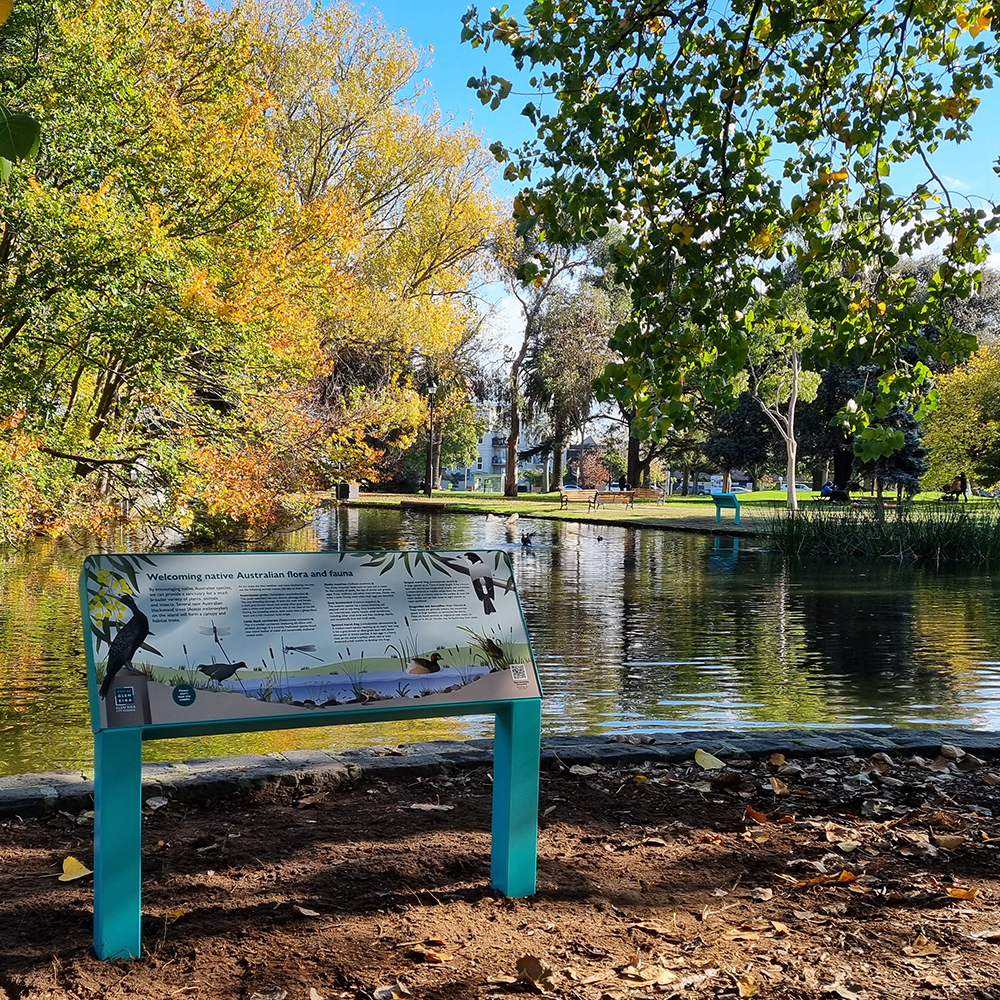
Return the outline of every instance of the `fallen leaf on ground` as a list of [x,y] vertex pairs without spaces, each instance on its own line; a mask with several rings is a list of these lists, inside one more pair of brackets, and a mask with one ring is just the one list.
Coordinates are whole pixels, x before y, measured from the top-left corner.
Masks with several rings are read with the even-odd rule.
[[169,799],[163,796],[149,797],[145,802],[146,807],[154,811],[164,807],[169,804]]
[[666,937],[670,937],[680,940],[680,936],[675,927],[671,927],[657,920],[647,920],[633,923],[628,925],[630,929],[638,929],[653,934]]
[[724,933],[724,937],[729,940],[737,940],[754,941],[759,940],[760,936],[759,932],[751,930],[747,930],[742,928],[728,928]]
[[978,888],[960,887],[955,887],[949,890],[948,895],[953,898],[969,900],[974,900],[978,893]]
[[250,1000],[284,1000],[287,995],[287,991],[279,987],[275,987],[269,990],[259,991],[251,995]]
[[773,890],[765,887],[756,887],[751,890],[751,898],[758,902],[770,901],[773,897]]
[[653,985],[665,985],[676,981],[677,977],[673,972],[657,965],[647,965],[635,959],[631,964],[621,967],[616,970],[619,979],[631,987],[641,987]]
[[777,766],[783,766],[786,762],[786,756],[777,752],[772,754],[769,760],[772,765]]
[[520,982],[530,983],[543,992],[551,992],[555,987],[553,980],[554,970],[548,962],[538,956],[528,955],[516,959],[517,979]]
[[595,768],[590,766],[577,764],[570,767],[568,772],[580,776],[593,776],[598,774],[600,772]]
[[300,905],[293,904],[293,910],[303,916],[311,918],[316,918],[321,916],[322,914],[317,911],[299,906]]
[[746,973],[738,980],[738,991],[740,997],[750,997],[759,993],[761,988],[760,982],[751,973]]
[[935,846],[948,850],[955,850],[964,845],[968,842],[966,837],[959,835],[934,835],[932,839]]
[[766,823],[767,819],[766,814],[759,811],[748,805],[745,810],[744,815],[744,822],[748,822],[748,821],[760,824]]
[[429,812],[436,811],[450,811],[454,809],[454,805],[446,804],[420,803],[414,803],[410,805],[410,810],[425,811]]
[[62,867],[62,874],[58,875],[58,880],[64,882],[72,881],[78,879],[87,875],[92,874],[92,870],[83,865],[79,860],[72,856],[68,856],[63,862]]
[[453,960],[453,955],[448,953],[435,950],[418,947],[413,949],[408,953],[415,961],[419,961],[431,964],[438,964]]
[[771,776],[769,779],[772,790],[776,796],[783,797],[791,796],[791,791],[785,783],[775,776]]
[[911,944],[902,949],[905,954],[914,957],[922,957],[940,954],[940,950],[935,943],[922,934],[918,934]]
[[725,763],[721,760],[713,755],[699,748],[695,752],[694,759],[697,764],[704,769],[708,770],[725,768]]
[[[397,981],[393,984],[379,987],[373,992],[373,1000],[403,1000],[412,996],[412,993],[402,984]],[[311,991],[310,1000],[315,1000]]]

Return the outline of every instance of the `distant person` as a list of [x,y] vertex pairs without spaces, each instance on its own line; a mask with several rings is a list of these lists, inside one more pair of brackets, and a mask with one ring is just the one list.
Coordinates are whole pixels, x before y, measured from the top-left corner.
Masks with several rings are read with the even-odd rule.
[[833,484],[831,481],[827,481],[822,487],[820,491],[820,496],[824,498],[829,497],[833,494],[834,490]]
[[624,472],[619,478],[618,483],[618,487],[620,491],[624,491],[628,489],[628,483]]

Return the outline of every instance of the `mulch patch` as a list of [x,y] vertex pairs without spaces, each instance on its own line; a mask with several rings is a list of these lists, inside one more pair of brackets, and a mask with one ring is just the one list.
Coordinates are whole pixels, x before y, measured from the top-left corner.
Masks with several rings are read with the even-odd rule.
[[144,831],[143,958],[100,963],[91,951],[91,879],[57,880],[67,857],[92,865],[92,829],[85,814],[0,822],[0,1000],[134,997],[209,1000],[401,1000],[408,997],[448,1000],[550,994],[588,1000],[699,998],[1000,1000],[1000,766],[946,746],[937,760],[896,757],[720,761],[621,768],[560,765],[542,775],[538,892],[531,898],[508,900],[489,888],[490,775],[483,770],[398,783],[370,782],[329,790],[303,786],[197,803],[171,801],[147,812]]

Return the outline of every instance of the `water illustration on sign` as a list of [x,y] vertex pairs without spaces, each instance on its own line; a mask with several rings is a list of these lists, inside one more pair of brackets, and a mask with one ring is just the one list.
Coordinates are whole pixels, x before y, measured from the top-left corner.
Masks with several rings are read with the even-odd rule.
[[[462,552],[419,550],[402,552],[211,554],[110,554],[87,557],[81,579],[81,597],[89,623],[88,658],[92,687],[101,686],[97,707],[101,725],[139,725],[350,709],[355,706],[430,698],[434,703],[540,696],[537,675],[508,555],[500,551]],[[147,715],[128,714],[135,698],[148,699]],[[155,634],[155,648],[144,641]]]

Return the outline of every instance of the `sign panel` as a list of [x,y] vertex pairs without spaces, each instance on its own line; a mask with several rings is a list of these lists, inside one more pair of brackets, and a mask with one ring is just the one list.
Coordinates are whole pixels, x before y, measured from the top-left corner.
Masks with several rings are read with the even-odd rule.
[[80,580],[94,732],[110,728],[349,713],[361,707],[391,710],[394,705],[442,705],[541,697],[540,687],[508,553],[493,550],[457,551],[418,550],[399,552],[204,554],[106,554],[87,557]]

